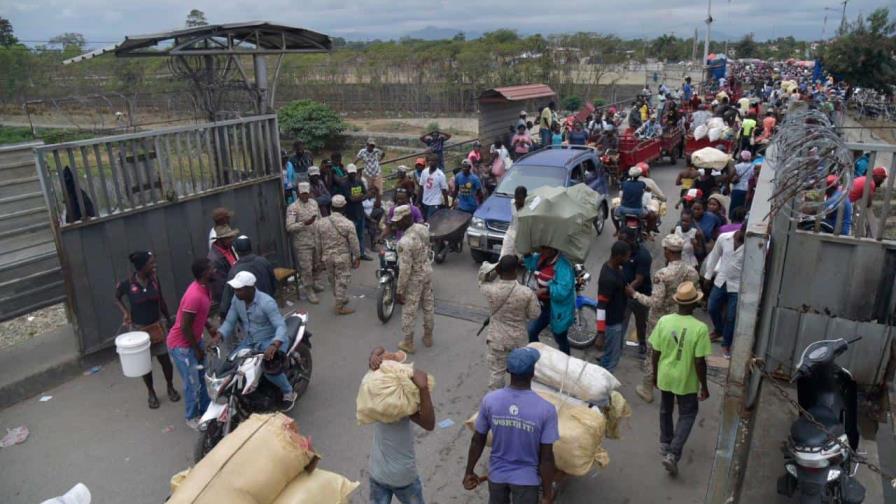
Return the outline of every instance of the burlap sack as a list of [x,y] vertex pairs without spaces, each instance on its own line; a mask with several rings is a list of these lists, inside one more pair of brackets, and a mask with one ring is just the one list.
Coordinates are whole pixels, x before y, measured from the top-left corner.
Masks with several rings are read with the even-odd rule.
[[[589,408],[577,401],[544,391],[537,391],[540,396],[554,405],[558,413],[558,428],[560,437],[553,447],[556,468],[572,476],[581,476],[587,474],[596,463],[600,469],[609,465],[609,456],[602,446],[606,425],[605,417],[598,408]],[[465,427],[475,432],[475,422],[478,412],[465,421]],[[492,436],[490,432],[487,438],[487,445],[492,446]]]
[[620,431],[621,422],[632,415],[631,407],[619,391],[613,391],[611,395],[610,402],[606,409],[606,417],[607,421],[606,436],[611,439],[620,439],[621,436]]
[[[412,381],[413,371],[413,365],[388,360],[384,360],[377,371],[369,371],[362,379],[356,400],[356,416],[359,426],[375,422],[392,423],[418,412],[420,403],[419,390]],[[434,386],[434,377],[428,376],[430,391]]]
[[192,469],[168,502],[170,504],[270,504],[293,479],[316,457],[307,438],[300,436],[293,420],[285,415],[279,413],[262,415],[254,414],[234,431],[222,439],[215,448]]
[[347,504],[351,494],[361,483],[352,481],[339,474],[319,469],[315,469],[312,473],[303,472],[287,485],[280,494],[271,504]]

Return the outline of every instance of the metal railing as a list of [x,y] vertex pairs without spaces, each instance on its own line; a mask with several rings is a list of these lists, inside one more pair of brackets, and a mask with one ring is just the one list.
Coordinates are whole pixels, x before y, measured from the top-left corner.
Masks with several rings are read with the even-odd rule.
[[165,128],[148,132],[129,134],[44,146],[34,149],[42,188],[53,219],[61,226],[88,221],[169,202],[210,191],[241,182],[280,175],[279,137],[276,115],[266,115],[190,126]]

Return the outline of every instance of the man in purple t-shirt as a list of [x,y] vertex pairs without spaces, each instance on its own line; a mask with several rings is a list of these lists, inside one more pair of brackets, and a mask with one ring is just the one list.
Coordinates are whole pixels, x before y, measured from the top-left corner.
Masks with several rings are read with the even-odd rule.
[[553,484],[555,468],[552,444],[559,439],[557,411],[554,406],[531,390],[531,383],[539,351],[526,347],[513,350],[507,357],[507,371],[511,374],[510,386],[489,393],[483,398],[475,424],[475,432],[471,441],[466,471],[463,482],[465,488],[470,491],[477,486],[480,480],[474,470],[486,444],[487,435],[490,430],[493,436],[493,444],[490,458],[488,479],[489,483],[490,504],[537,504],[539,483],[543,490],[542,504],[553,503]]

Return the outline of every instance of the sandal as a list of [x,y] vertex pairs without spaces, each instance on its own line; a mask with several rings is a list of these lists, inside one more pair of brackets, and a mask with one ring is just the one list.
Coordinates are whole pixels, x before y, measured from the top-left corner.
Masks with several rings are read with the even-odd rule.
[[161,406],[160,405],[159,401],[156,395],[150,395],[148,399],[148,407],[151,409],[157,409]]
[[179,393],[173,388],[169,387],[167,391],[167,393],[168,397],[171,402],[176,402],[180,401],[181,397]]

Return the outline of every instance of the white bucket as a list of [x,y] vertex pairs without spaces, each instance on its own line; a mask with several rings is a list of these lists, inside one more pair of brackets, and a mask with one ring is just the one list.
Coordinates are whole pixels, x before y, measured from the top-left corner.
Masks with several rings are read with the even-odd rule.
[[115,344],[119,355],[123,373],[127,377],[140,377],[148,374],[151,370],[150,338],[148,333],[140,331],[122,333],[115,338]]

